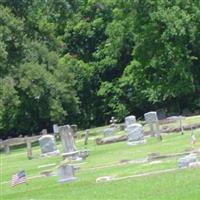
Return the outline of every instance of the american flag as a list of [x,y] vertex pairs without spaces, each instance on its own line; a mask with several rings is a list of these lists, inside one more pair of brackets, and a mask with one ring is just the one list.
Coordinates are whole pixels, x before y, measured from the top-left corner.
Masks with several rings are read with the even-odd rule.
[[25,171],[23,170],[21,171],[16,174],[12,176],[12,180],[11,185],[13,187],[19,184],[24,183],[26,182],[26,178]]

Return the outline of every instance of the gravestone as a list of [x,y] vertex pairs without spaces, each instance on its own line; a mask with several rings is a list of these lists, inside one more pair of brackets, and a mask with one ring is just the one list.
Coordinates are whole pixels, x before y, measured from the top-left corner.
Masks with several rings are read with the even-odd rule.
[[178,162],[178,167],[181,168],[186,168],[190,166],[192,162],[193,163],[196,163],[197,161],[197,156],[195,154],[192,154],[185,156],[179,159]]
[[60,183],[71,182],[77,180],[76,176],[75,178],[74,175],[74,170],[73,166],[69,165],[63,165],[59,167],[58,170],[58,176],[59,178],[58,182]]
[[76,150],[76,149],[73,136],[71,127],[68,125],[64,125],[66,126],[61,126],[59,129],[61,140],[62,145],[64,153],[66,153],[75,152]]
[[125,124],[126,128],[130,125],[134,124],[135,122],[136,124],[136,117],[133,115],[129,115],[131,116],[127,116],[125,119]]
[[59,151],[57,150],[55,141],[54,136],[50,135],[44,135],[39,138],[39,142],[41,150],[41,154],[44,156],[52,155],[56,155],[59,154]]
[[63,149],[63,153],[64,151],[63,155],[62,153],[63,159],[69,158],[68,159],[79,161],[77,160],[83,160],[87,155],[88,157],[88,150],[81,151],[77,151],[74,141],[74,139],[72,133],[71,127],[68,125],[64,125],[66,126],[60,126],[59,130],[60,134],[61,142]]
[[151,134],[152,136],[156,136],[160,139],[162,140],[160,133],[159,125],[158,116],[157,118],[157,113],[155,112],[149,112],[144,114],[146,124],[148,124],[149,125],[151,130]]
[[108,128],[103,131],[104,137],[108,137],[114,135],[115,129],[116,128]]
[[144,143],[144,133],[143,126],[141,124],[135,123],[136,124],[132,124],[127,127],[126,130],[128,137],[128,145],[134,145]]
[[47,135],[48,134],[47,129],[42,129],[41,134],[43,135]]
[[158,109],[157,111],[156,109],[157,116],[159,120],[162,120],[166,118],[166,109]]

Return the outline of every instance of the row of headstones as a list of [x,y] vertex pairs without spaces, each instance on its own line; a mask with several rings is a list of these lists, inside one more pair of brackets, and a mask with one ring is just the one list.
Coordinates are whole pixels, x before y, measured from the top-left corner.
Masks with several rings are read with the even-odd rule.
[[[145,141],[144,138],[144,130],[142,125],[136,122],[136,117],[134,115],[128,116],[125,119],[125,131],[127,132],[128,138],[128,143],[129,145],[133,145],[146,142]],[[160,140],[161,138],[159,127],[159,121],[156,112],[149,112],[144,114],[145,121],[150,127],[152,136],[157,136]],[[104,136],[109,136],[113,135],[114,132],[116,127],[112,125],[112,126],[104,130]],[[113,125],[113,121],[116,122],[113,118],[112,117],[111,121]]]
[[[143,133],[143,128],[141,124],[136,123],[136,117],[133,115],[132,115],[125,118],[125,129],[128,135],[129,144],[131,144],[131,141],[139,140],[143,141],[142,137]],[[151,136],[155,136],[160,140],[162,140],[162,137],[160,133],[159,122],[157,114],[157,112],[151,111],[152,112],[145,113],[144,115],[145,121],[145,123],[150,126],[150,130]],[[176,121],[178,120],[180,124],[181,135],[182,134],[183,134],[184,129],[182,121],[182,120],[186,118],[182,116],[173,116],[166,119],[172,119]],[[134,145],[134,142],[133,143]]]
[[[73,160],[80,160],[82,159],[79,155],[75,145],[73,134],[73,130],[72,129],[69,125],[64,125],[66,126],[60,126],[57,131],[60,135],[61,142],[63,149],[64,154],[66,154],[70,157],[67,157]],[[56,145],[55,138],[53,135],[45,135],[40,138],[39,137],[39,142],[41,150],[41,154],[44,156],[49,155],[55,155],[59,154],[59,150],[58,152]],[[74,175],[74,166],[70,164],[63,164],[58,168],[58,172],[59,182],[61,183],[74,181],[77,179]]]
[[[145,142],[144,137],[144,130],[142,125],[136,122],[136,117],[133,115],[132,115],[125,118],[125,131],[127,132],[128,138],[128,144],[130,145],[134,145],[138,144],[143,143]],[[152,136],[157,136],[160,140],[161,138],[159,127],[159,121],[156,112],[149,112],[144,114],[145,121],[150,127]]]
[[[58,127],[58,132],[60,135],[61,143],[63,148],[63,152],[66,153],[75,152],[76,150],[74,139],[71,127],[69,125],[66,125]],[[55,138],[53,135],[47,134],[48,135],[44,135],[39,138],[39,142],[41,150],[41,152],[42,156],[55,155],[59,154],[59,152],[57,149],[56,145]]]

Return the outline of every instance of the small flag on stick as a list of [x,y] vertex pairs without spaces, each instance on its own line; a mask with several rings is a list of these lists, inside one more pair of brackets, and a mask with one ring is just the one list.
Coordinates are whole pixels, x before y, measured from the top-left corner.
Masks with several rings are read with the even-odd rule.
[[22,170],[16,174],[12,176],[11,186],[13,187],[19,184],[26,183],[26,177],[25,172],[26,171]]

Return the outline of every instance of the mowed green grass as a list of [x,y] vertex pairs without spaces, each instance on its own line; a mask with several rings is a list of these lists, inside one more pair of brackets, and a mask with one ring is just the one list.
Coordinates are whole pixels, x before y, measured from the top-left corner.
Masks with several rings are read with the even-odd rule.
[[[89,140],[87,147],[83,146],[83,140],[79,140],[75,143],[79,149],[90,149],[90,156],[82,163],[80,170],[76,171],[76,176],[79,180],[72,183],[58,184],[58,176],[49,177],[35,178],[28,181],[28,184],[19,185],[13,188],[10,185],[11,175],[22,169],[26,170],[27,177],[31,177],[39,175],[43,169],[38,168],[39,166],[54,163],[58,164],[62,161],[61,156],[46,158],[40,157],[40,151],[37,146],[33,148],[34,159],[30,160],[26,159],[26,148],[14,149],[10,155],[1,154],[1,161],[0,165],[1,171],[1,181],[0,185],[1,189],[0,199],[3,200],[53,200],[92,200],[97,199],[115,200],[113,199],[136,200],[200,200],[200,168],[179,170],[175,172],[165,173],[157,175],[153,175],[103,183],[96,183],[96,178],[103,176],[109,176],[120,177],[165,169],[177,168],[177,158],[162,159],[160,163],[127,164],[119,165],[119,160],[140,159],[144,158],[150,153],[157,152],[164,154],[179,152],[183,152],[191,147],[191,132],[185,132],[184,136],[179,133],[167,134],[163,134],[163,141],[159,142],[156,138],[147,138],[146,144],[135,146],[128,146],[127,142],[123,142],[106,145],[98,146],[94,142],[93,138]],[[200,148],[200,129],[194,131],[197,138],[196,148]],[[57,148],[62,149],[59,142]]]

